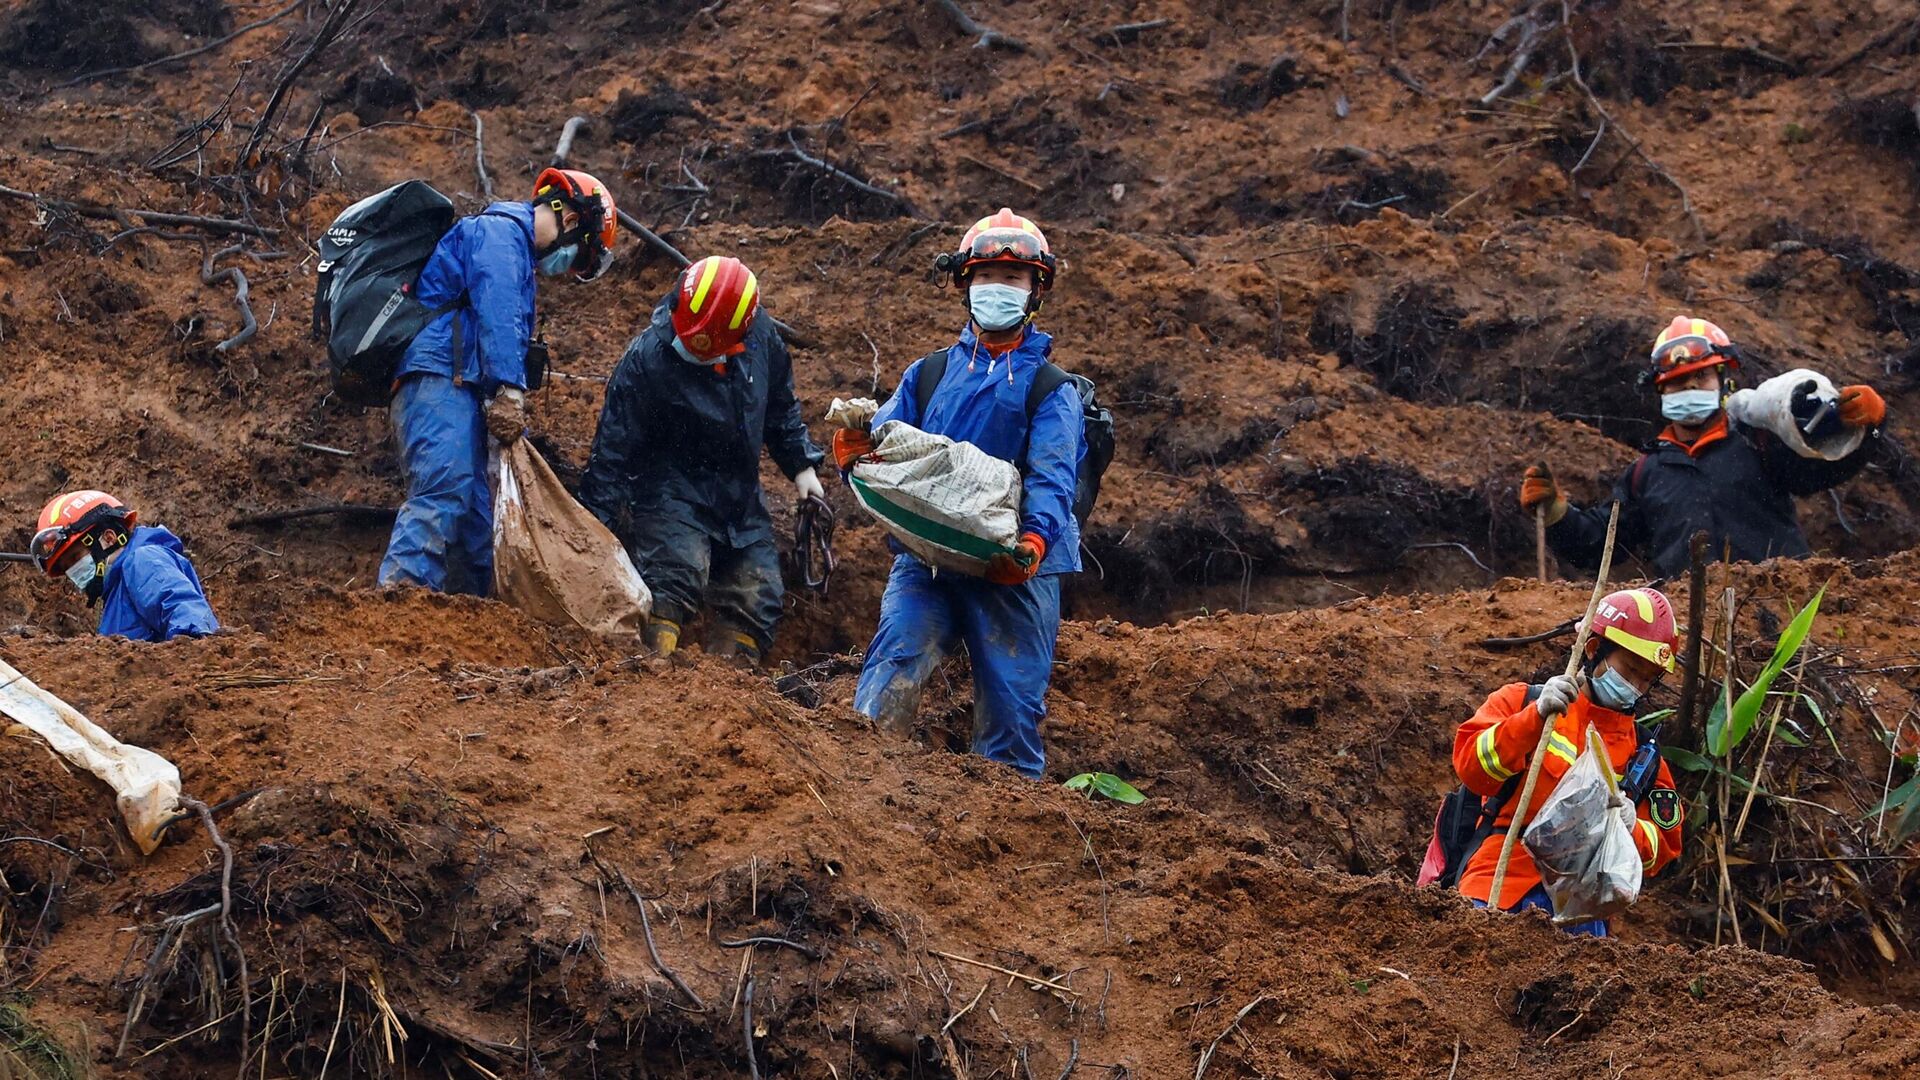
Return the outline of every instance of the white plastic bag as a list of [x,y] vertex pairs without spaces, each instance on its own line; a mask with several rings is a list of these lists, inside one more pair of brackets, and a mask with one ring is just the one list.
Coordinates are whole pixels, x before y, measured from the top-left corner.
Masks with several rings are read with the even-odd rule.
[[55,695],[39,687],[15,669],[0,660],[0,712],[45,740],[61,757],[92,774],[114,790],[117,806],[133,840],[144,854],[151,854],[159,845],[158,828],[178,811],[181,785],[177,767],[153,751],[123,744]]
[[1801,457],[1833,461],[1845,458],[1859,448],[1865,436],[1864,429],[1847,427],[1815,446],[1808,443],[1791,411],[1792,398],[1796,389],[1808,381],[1814,382],[1813,396],[1823,403],[1837,403],[1839,391],[1827,377],[1808,369],[1796,369],[1770,379],[1753,388],[1736,391],[1728,400],[1727,413],[1731,418],[1748,426],[1771,432]]
[[[856,500],[907,550],[933,567],[982,577],[994,556],[1012,553],[1017,543],[1023,488],[1019,472],[1011,463],[988,454],[973,445],[931,434],[900,421],[888,421],[873,432],[875,449],[869,460],[857,462],[847,475]],[[848,402],[835,399],[827,419],[838,427],[859,428],[871,422],[873,403],[863,398]]]
[[1642,886],[1642,863],[1631,830],[1622,819],[1621,808],[1629,805],[1619,789],[1599,733],[1589,728],[1587,745],[1522,834],[1553,906],[1556,924],[1609,918],[1634,903]]
[[651,594],[617,537],[573,498],[538,452],[523,438],[506,447],[496,446],[493,453],[495,538],[493,596],[516,606],[535,619],[557,625],[576,625],[603,638],[630,643],[639,637],[651,608]]

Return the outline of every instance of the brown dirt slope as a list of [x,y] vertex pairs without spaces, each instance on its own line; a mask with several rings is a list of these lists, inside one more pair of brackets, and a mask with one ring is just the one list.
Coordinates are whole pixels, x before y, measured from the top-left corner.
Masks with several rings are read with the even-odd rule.
[[[70,590],[0,565],[0,654],[126,737],[171,755],[206,799],[265,792],[222,813],[235,853],[236,934],[255,975],[245,1033],[268,1071],[745,1075],[739,935],[794,939],[752,950],[754,1049],[763,1076],[1061,1075],[1077,1043],[1079,1075],[1184,1076],[1222,1033],[1207,1076],[1408,1076],[1524,1074],[1903,1075],[1915,1070],[1909,860],[1873,806],[1909,773],[1913,618],[1920,493],[1903,439],[1920,352],[1920,25],[1902,2],[1586,0],[1490,105],[1524,27],[1488,45],[1516,5],[959,0],[961,9],[1027,48],[977,48],[935,4],[874,0],[355,4],[342,39],[300,63],[328,18],[324,4],[0,0],[0,186],[74,202],[241,219],[272,234],[246,243],[4,196],[0,247],[0,548],[19,550],[44,499],[79,484],[113,489],[187,538],[233,637],[155,647],[96,641]],[[315,233],[356,197],[418,175],[477,209],[476,121],[491,184],[518,195],[571,114],[588,119],[573,156],[683,251],[737,253],[760,272],[770,308],[801,330],[795,375],[810,420],[835,396],[878,392],[960,325],[958,298],[927,283],[928,260],[976,214],[1011,204],[1041,219],[1067,267],[1042,320],[1118,413],[1121,444],[1072,597],[1049,727],[1056,778],[1098,767],[1138,781],[1144,808],[1089,804],[963,758],[969,693],[957,665],[935,687],[920,746],[880,739],[850,714],[847,659],[871,633],[886,556],[842,492],[841,571],[830,596],[793,595],[779,656],[805,668],[781,687],[702,665],[649,668],[486,603],[370,591],[386,529],[375,516],[263,529],[232,524],[254,511],[334,502],[394,505],[402,488],[384,417],[333,402],[307,324]],[[1764,375],[1803,364],[1883,388],[1895,416],[1881,457],[1852,485],[1801,507],[1815,546],[1844,560],[1737,571],[1741,670],[1758,667],[1790,613],[1832,579],[1803,686],[1828,723],[1795,706],[1806,746],[1779,745],[1727,877],[1739,902],[1728,919],[1703,844],[1627,919],[1625,944],[1572,943],[1524,920],[1491,921],[1406,885],[1448,770],[1450,730],[1494,684],[1553,671],[1562,643],[1493,652],[1481,637],[1546,629],[1573,612],[1585,588],[1495,579],[1532,570],[1531,532],[1512,501],[1519,469],[1546,459],[1581,500],[1597,499],[1654,430],[1637,360],[1656,326],[1685,309],[1726,324]],[[189,825],[152,861],[131,858],[98,795],[25,739],[4,740],[4,832],[61,842],[0,844],[0,1031],[16,1008],[122,1075],[206,1076],[242,1064],[231,951],[196,936],[154,959],[155,926],[218,895],[219,854]],[[536,439],[564,474],[584,464],[605,377],[674,269],[636,243],[594,289],[546,289],[541,309],[562,377],[535,397]],[[259,333],[239,348],[231,284],[202,284],[210,256],[246,272]],[[657,946],[705,1008],[658,975],[615,867],[645,896]],[[1062,981],[1042,994],[928,948]],[[1796,960],[1697,946],[1732,936]],[[767,470],[775,516],[790,514],[789,489]]]

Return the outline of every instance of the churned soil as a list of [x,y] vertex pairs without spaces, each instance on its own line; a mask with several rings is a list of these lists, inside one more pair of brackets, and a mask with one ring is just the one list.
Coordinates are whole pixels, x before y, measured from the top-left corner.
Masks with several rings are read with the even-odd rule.
[[[1881,801],[1912,774],[1920,487],[1905,441],[1920,353],[1920,22],[1896,0],[1586,0],[1538,37],[1509,93],[1482,101],[1558,3],[1481,3],[959,2],[1018,49],[961,30],[939,4],[867,0],[366,4],[303,65],[329,9],[261,3],[0,0],[0,274],[0,550],[23,550],[40,504],[61,489],[103,487],[185,537],[230,635],[154,646],[99,640],[72,589],[0,562],[0,656],[116,733],[173,759],[232,847],[232,937],[164,923],[220,899],[223,855],[190,820],[151,858],[136,857],[101,790],[24,737],[0,740],[0,835],[54,841],[0,843],[0,1000],[111,1075],[294,1074],[920,1076],[1906,1076],[1920,1069],[1910,851]],[[909,362],[954,337],[962,298],[929,280],[932,256],[1002,204],[1039,220],[1064,264],[1040,323],[1115,412],[1120,442],[1069,598],[1047,725],[1050,785],[965,756],[971,700],[963,662],[941,669],[912,740],[875,733],[849,706],[888,566],[879,531],[829,476],[841,565],[825,595],[793,588],[771,672],[749,675],[698,655],[668,664],[528,620],[499,603],[375,589],[389,510],[404,493],[385,415],[335,401],[309,323],[316,235],[351,201],[403,178],[426,177],[466,210],[524,194],[570,115],[586,119],[570,156],[683,253],[743,258],[793,335],[796,387],[815,431],[832,397],[885,395]],[[1795,610],[1828,586],[1784,738],[1744,748],[1735,767],[1769,793],[1720,820],[1714,774],[1683,773],[1695,843],[1607,942],[1570,941],[1536,918],[1492,918],[1411,882],[1450,769],[1452,731],[1494,687],[1559,671],[1569,639],[1499,648],[1576,616],[1590,582],[1533,582],[1533,531],[1514,501],[1520,471],[1547,462],[1578,502],[1597,501],[1658,427],[1637,375],[1653,333],[1682,311],[1716,319],[1747,348],[1747,381],[1804,366],[1882,390],[1893,417],[1875,461],[1855,482],[1799,508],[1821,560],[1733,569],[1735,663],[1750,678]],[[533,397],[534,442],[569,482],[585,464],[607,375],[674,277],[674,262],[624,233],[616,269],[589,289],[543,283],[540,313],[558,374]],[[1087,801],[1056,784],[1086,770],[1123,775],[1148,796],[1141,806]],[[73,203],[239,220],[256,235],[85,214]],[[223,350],[242,325],[228,266],[245,273],[257,333]],[[793,489],[768,465],[767,499],[786,542]],[[263,525],[257,514],[339,504],[370,510]]]

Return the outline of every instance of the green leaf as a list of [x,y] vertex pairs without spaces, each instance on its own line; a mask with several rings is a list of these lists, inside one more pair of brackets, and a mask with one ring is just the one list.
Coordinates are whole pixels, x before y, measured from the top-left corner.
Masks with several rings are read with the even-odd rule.
[[1066,789],[1096,793],[1116,801],[1132,805],[1144,803],[1146,797],[1130,784],[1115,775],[1101,772],[1079,774],[1062,783]]
[[1674,715],[1676,710],[1668,707],[1637,718],[1637,723],[1642,726],[1651,728],[1657,726]]
[[1866,817],[1874,817],[1886,811],[1903,805],[1920,793],[1920,773],[1890,792],[1880,804],[1867,811]]
[[1707,722],[1707,749],[1713,756],[1724,756],[1726,752],[1725,745],[1725,731],[1727,712],[1726,703],[1728,696],[1723,682],[1721,692],[1715,694]]
[[1759,795],[1771,798],[1771,793],[1736,773],[1729,770],[1720,762],[1681,747],[1661,747],[1661,755],[1672,767],[1691,773],[1725,774],[1735,786],[1743,790],[1753,790]]
[[1782,634],[1770,659],[1760,674],[1735,702],[1722,735],[1720,757],[1730,755],[1750,734],[1771,685],[1798,653],[1807,639],[1825,591],[1824,585],[1795,617]]

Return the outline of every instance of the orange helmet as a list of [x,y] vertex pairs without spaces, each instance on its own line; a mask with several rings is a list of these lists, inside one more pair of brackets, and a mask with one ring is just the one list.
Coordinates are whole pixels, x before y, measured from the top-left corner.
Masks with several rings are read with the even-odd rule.
[[81,554],[91,554],[97,562],[126,544],[137,521],[137,513],[112,496],[96,490],[82,490],[61,495],[43,507],[30,549],[36,567],[49,577],[60,577]]
[[1659,336],[1651,349],[1648,377],[1655,386],[1700,369],[1725,365],[1729,370],[1737,371],[1741,363],[1741,354],[1725,332],[1711,321],[1678,315]]
[[583,248],[574,261],[573,270],[576,279],[583,282],[591,281],[602,275],[610,264],[618,230],[618,212],[610,193],[594,176],[582,171],[549,167],[540,173],[534,185],[533,202],[549,205],[557,217],[570,210],[580,215],[580,224],[575,236],[562,235],[562,242],[578,241]]
[[1637,588],[1614,592],[1602,598],[1595,610],[1594,622],[1587,646],[1588,657],[1596,656],[1603,640],[1624,649],[1670,673],[1675,669],[1674,655],[1678,642],[1678,627],[1670,601],[1662,592],[1651,588]]
[[759,300],[757,277],[738,258],[711,256],[692,262],[683,272],[671,310],[673,329],[687,350],[703,360],[714,360],[745,351],[745,339],[754,322]]
[[973,268],[983,263],[1004,262],[1028,266],[1036,271],[1035,292],[1044,292],[1050,289],[1057,271],[1057,262],[1043,233],[1032,221],[1003,207],[996,214],[979,220],[964,234],[959,250],[937,256],[936,270],[949,274],[956,285],[965,286]]

